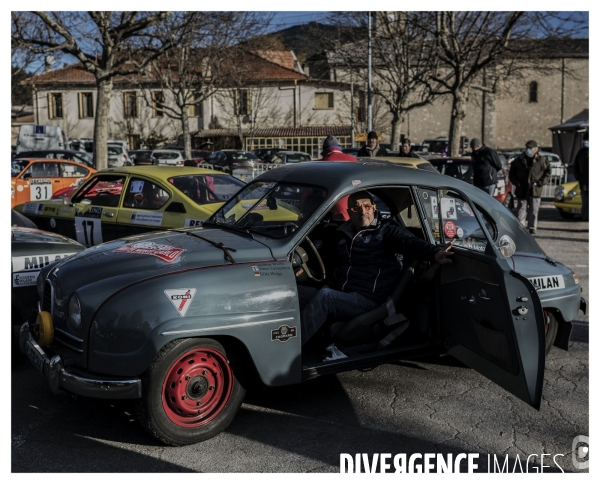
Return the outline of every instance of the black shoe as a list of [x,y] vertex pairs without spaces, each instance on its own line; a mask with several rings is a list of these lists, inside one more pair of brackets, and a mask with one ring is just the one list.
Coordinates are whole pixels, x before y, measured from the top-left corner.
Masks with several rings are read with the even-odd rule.
[[536,229],[529,229],[530,234],[535,235],[537,233]]

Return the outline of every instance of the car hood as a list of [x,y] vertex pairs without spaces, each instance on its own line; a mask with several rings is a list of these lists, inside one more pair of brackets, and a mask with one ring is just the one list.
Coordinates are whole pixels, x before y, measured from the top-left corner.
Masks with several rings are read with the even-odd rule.
[[50,276],[58,292],[65,297],[74,291],[84,290],[100,302],[110,295],[124,287],[145,279],[177,272],[233,264],[226,257],[225,251],[214,245],[222,243],[237,263],[244,263],[273,260],[272,253],[267,246],[257,241],[221,229],[205,228],[196,228],[188,230],[157,232],[123,238],[90,248],[63,262],[56,265]]

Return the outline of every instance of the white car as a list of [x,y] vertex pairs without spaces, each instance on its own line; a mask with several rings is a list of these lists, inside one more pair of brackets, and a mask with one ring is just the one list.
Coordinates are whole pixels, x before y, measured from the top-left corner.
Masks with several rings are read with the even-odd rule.
[[159,165],[167,165],[184,166],[184,158],[179,150],[170,150],[164,149],[166,150],[153,150],[151,156],[158,159]]
[[108,163],[108,167],[119,167],[132,165],[131,159],[129,157],[126,149],[120,144],[111,144],[110,141],[107,145]]

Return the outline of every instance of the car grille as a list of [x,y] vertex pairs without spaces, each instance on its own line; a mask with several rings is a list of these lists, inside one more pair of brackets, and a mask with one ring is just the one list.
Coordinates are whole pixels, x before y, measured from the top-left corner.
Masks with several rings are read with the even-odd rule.
[[53,291],[52,283],[46,279],[44,286],[43,298],[42,305],[42,311],[46,311],[52,313],[52,309]]

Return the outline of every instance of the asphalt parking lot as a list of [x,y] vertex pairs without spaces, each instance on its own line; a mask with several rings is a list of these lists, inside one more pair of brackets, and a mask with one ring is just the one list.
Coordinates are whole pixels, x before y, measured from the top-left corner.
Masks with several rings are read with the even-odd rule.
[[[502,465],[507,454],[510,472],[518,460],[532,471],[539,470],[541,454],[551,454],[544,458],[544,472],[576,471],[571,458],[572,440],[579,435],[589,435],[589,373],[588,316],[580,315],[575,323],[570,352],[554,348],[547,359],[541,411],[535,410],[451,357],[430,358],[383,365],[368,371],[352,371],[284,388],[252,389],[239,414],[227,430],[209,441],[183,448],[166,447],[149,437],[135,421],[132,405],[126,402],[99,401],[53,395],[38,372],[22,357],[12,364],[11,472],[339,472],[340,454],[375,453],[479,453],[479,470],[494,471],[494,457]],[[584,296],[589,301],[588,222],[562,220],[551,205],[544,204],[541,210],[537,241],[548,254],[578,273]]]

